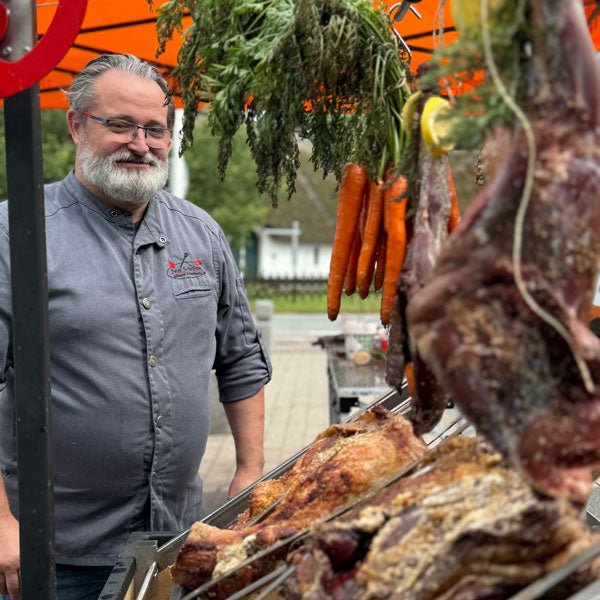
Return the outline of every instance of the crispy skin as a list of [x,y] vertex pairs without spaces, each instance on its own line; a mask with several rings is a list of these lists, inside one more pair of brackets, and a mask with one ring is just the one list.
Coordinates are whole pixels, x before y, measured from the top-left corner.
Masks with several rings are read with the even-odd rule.
[[[427,460],[429,470],[398,482],[346,517],[314,528],[313,535],[287,560],[298,567],[297,575],[286,583],[284,597],[289,600],[332,598],[339,600],[363,600],[381,598],[408,600],[506,599],[529,583],[560,566],[599,539],[588,532],[578,513],[567,502],[540,498],[513,469],[479,440],[461,438],[441,447]],[[600,564],[598,560],[573,575],[552,597],[563,598],[600,576]]]
[[242,513],[233,528],[238,529],[244,528],[247,522],[264,511],[288,491],[303,486],[306,479],[311,473],[315,473],[341,449],[350,438],[355,438],[388,424],[391,413],[380,407],[365,412],[353,421],[332,425],[319,434],[307,450],[299,459],[292,468],[278,478],[258,483],[253,489],[250,496],[247,510]]
[[[282,478],[286,492],[281,503],[265,520],[253,526],[236,526],[235,530],[225,531],[201,524],[194,524],[172,570],[173,579],[179,584],[189,588],[197,587],[218,573],[225,571],[248,556],[289,536],[313,522],[321,519],[337,508],[352,500],[425,454],[427,448],[423,441],[415,437],[409,422],[381,407],[377,407],[361,416],[356,422],[333,426],[323,432],[290,473]],[[227,581],[227,593],[240,588],[262,575],[273,563],[274,557],[246,568],[239,574]],[[226,597],[216,589],[211,597]]]

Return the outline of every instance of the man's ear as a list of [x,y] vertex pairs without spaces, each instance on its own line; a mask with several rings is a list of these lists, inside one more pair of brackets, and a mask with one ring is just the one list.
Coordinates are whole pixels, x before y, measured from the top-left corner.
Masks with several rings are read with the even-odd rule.
[[81,137],[81,133],[82,121],[78,117],[77,112],[73,109],[69,109],[66,116],[70,134],[75,144],[78,144]]

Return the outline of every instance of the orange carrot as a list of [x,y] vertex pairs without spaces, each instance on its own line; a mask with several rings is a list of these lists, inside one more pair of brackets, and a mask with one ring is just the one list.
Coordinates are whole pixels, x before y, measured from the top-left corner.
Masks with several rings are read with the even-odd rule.
[[363,200],[363,194],[368,181],[364,167],[355,163],[346,165],[345,174],[338,193],[338,202],[337,221],[330,264],[330,270],[328,282],[327,303],[328,318],[333,321],[338,317],[340,307],[342,288],[350,257],[352,246],[357,232],[359,217]]
[[357,285],[357,275],[358,263],[364,232],[368,202],[368,186],[365,186],[363,193],[363,198],[359,221],[358,230],[354,240],[346,273],[344,283],[344,288],[347,296],[351,296],[356,291]]
[[405,178],[400,176],[385,190],[384,197],[385,223],[387,223],[387,235],[386,262],[381,304],[381,323],[388,326],[392,310],[398,280],[405,257],[407,244],[405,215],[407,201],[406,197],[400,199],[406,190],[407,182]]
[[360,232],[357,232],[353,243],[349,261],[344,281],[344,289],[347,296],[351,296],[356,291],[357,283],[357,272],[358,262],[361,246],[361,239]]
[[383,285],[385,270],[386,247],[387,243],[387,235],[383,227],[380,231],[378,242],[376,262],[377,266],[374,279],[374,289],[377,291],[381,289]]
[[408,390],[410,397],[415,398],[415,384],[413,364],[412,362],[408,362],[405,366],[404,374],[406,378],[408,386]]
[[374,253],[373,258],[369,263],[366,275],[365,276],[362,281],[358,283],[359,293],[360,298],[364,299],[368,296],[371,286],[373,282],[373,277],[375,272],[376,258],[376,253]]
[[382,224],[383,206],[383,181],[369,183],[369,198],[364,230],[358,263],[357,281],[361,291],[367,290],[363,297],[361,292],[361,298],[366,297],[373,277],[374,265],[378,237],[380,228]]
[[450,211],[448,226],[448,233],[452,232],[456,227],[460,220],[460,210],[457,196],[452,175],[451,171],[449,174],[450,202],[451,200]]

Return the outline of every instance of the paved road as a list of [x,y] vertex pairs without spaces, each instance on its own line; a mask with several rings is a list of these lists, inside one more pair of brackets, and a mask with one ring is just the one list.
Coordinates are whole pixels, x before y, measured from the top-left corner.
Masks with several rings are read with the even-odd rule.
[[274,313],[271,322],[271,334],[274,339],[280,339],[284,338],[296,339],[300,338],[308,340],[312,340],[325,335],[333,335],[341,333],[345,319],[350,319],[364,321],[370,321],[378,323],[378,315],[374,314],[366,314],[342,316],[332,323],[325,314],[317,313],[306,314],[290,313]]

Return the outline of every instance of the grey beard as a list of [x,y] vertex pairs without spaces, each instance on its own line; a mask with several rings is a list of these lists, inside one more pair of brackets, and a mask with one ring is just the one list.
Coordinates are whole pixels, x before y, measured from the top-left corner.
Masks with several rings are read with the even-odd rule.
[[[78,158],[83,177],[107,196],[115,200],[135,204],[145,204],[160,190],[165,186],[168,176],[168,160],[158,158],[150,152],[141,157],[125,149],[110,154],[98,155],[93,153],[87,146],[80,149]],[[144,171],[128,170],[118,166],[116,162],[130,159],[142,161],[150,165],[150,169]]]

